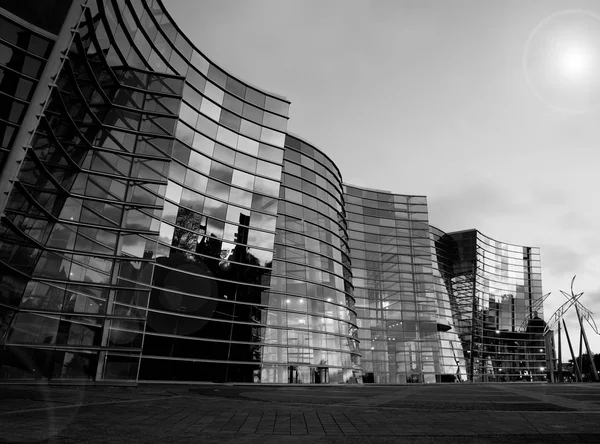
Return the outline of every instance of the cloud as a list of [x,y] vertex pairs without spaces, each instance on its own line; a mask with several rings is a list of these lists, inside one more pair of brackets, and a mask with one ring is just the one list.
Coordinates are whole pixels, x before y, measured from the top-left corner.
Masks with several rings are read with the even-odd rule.
[[[428,198],[428,207],[432,224],[445,231],[453,231],[471,228],[483,229],[487,220],[492,220],[509,215],[514,216],[529,210],[527,203],[522,200],[522,196],[515,196],[510,190],[495,186],[485,181],[471,182],[455,190],[451,185],[448,194]],[[493,237],[493,233],[485,233]],[[468,221],[468,226],[463,225]]]
[[546,275],[574,275],[582,271],[589,255],[586,251],[577,250],[571,246],[556,244],[549,244],[544,246],[543,251],[543,268],[542,272]]

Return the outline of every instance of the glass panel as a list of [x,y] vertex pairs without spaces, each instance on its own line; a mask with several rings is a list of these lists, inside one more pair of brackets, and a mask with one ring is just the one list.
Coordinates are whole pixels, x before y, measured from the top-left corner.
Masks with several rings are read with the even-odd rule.
[[204,89],[204,95],[211,99],[219,105],[221,105],[223,101],[224,95],[224,91],[212,83],[211,82],[207,82]]
[[203,100],[200,107],[200,112],[205,115],[218,122],[220,118],[221,108],[212,102],[208,100]]
[[[236,204],[241,206],[250,207],[252,202],[252,193],[249,191],[242,190],[238,188],[231,187],[229,201]],[[236,179],[234,171],[234,177],[232,181],[235,183]],[[251,189],[252,185],[253,184],[249,184]]]
[[242,120],[240,130],[240,132],[244,135],[254,139],[260,139],[261,128],[260,126],[256,124],[246,120]]
[[246,91],[246,97],[245,95],[246,101],[247,101],[261,108],[265,108],[265,104],[266,96],[262,93],[260,92],[251,88],[247,88]]
[[222,164],[218,162],[213,161],[211,166],[210,175],[209,176],[227,183],[231,183],[232,179],[233,169],[230,167]]
[[281,175],[281,166],[268,162],[263,161],[259,159],[257,167],[257,174],[267,176],[280,181]]
[[239,136],[237,147],[237,149],[253,156],[257,156],[259,152],[259,144],[257,141],[241,136]]
[[238,170],[234,170],[232,178],[232,184],[250,190],[252,190],[254,186],[254,181],[255,177],[252,175]]
[[257,163],[257,159],[239,152],[236,153],[234,166],[237,168],[242,169],[249,172],[253,174],[256,172]]
[[210,120],[202,115],[199,115],[197,124],[196,129],[205,135],[211,138],[216,138],[217,131],[218,125],[214,122]]
[[231,165],[233,164],[236,155],[235,151],[223,145],[216,143],[213,154],[214,159],[222,161],[224,164]]
[[268,145],[264,144],[260,144],[258,155],[259,157],[281,164],[283,160],[284,154],[284,150]]
[[209,63],[201,54],[194,50],[192,54],[191,60],[191,64],[199,71],[203,74],[208,75]]
[[223,104],[224,107],[241,116],[243,107],[243,102],[237,98],[231,95],[226,93],[224,97]]
[[281,115],[288,116],[289,104],[274,98],[267,96],[266,99],[265,108],[270,111]]
[[194,140],[192,145],[194,149],[206,155],[207,156],[212,157],[213,152],[214,150],[215,142],[207,137],[199,133],[195,133]]
[[238,140],[238,135],[225,127],[219,126],[217,133],[217,140],[222,143],[228,145],[232,147],[236,147]]
[[262,110],[247,103],[245,103],[243,107],[243,112],[242,114],[245,119],[251,120],[256,123],[261,124],[263,119],[263,112]]
[[245,97],[246,88],[243,84],[231,77],[228,77],[226,83],[226,89],[230,92],[241,98]]

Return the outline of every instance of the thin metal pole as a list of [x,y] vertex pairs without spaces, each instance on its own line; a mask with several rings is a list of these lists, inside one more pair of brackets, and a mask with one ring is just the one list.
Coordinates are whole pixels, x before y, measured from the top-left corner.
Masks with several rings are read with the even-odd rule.
[[546,357],[546,364],[549,371],[550,377],[550,383],[555,383],[554,370],[554,348],[552,342],[553,336],[551,331],[548,331],[544,336],[545,349]]
[[579,347],[579,352],[578,356],[579,366],[582,372],[583,372],[583,357],[582,355],[583,351],[582,346],[583,348],[583,329],[580,328]]
[[582,375],[577,361],[574,355],[574,353],[567,327],[563,317],[563,319],[562,320],[565,332],[565,334],[568,344],[570,352],[578,378],[581,383],[582,380]]
[[561,335],[561,325],[559,321],[558,326],[558,370],[557,368],[558,374],[558,382],[561,383],[563,382],[562,375],[562,362]]
[[576,304],[576,310],[580,325],[581,330],[590,362],[593,380],[598,381],[599,379],[598,373],[593,359],[593,355],[591,351],[585,330],[583,325],[583,321],[578,308]]

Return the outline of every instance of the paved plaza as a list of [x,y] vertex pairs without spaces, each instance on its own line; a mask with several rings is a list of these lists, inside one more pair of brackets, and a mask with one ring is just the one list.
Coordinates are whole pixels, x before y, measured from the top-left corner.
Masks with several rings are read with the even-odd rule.
[[0,385],[0,442],[17,443],[227,443],[248,444],[273,443],[540,443],[585,443],[600,442],[600,384],[487,384],[380,386],[282,386],[215,384],[197,385],[143,385],[138,387],[74,386],[41,383],[29,385]]

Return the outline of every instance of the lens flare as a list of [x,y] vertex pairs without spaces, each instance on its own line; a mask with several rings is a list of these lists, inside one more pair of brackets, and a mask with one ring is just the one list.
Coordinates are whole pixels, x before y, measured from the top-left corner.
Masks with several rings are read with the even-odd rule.
[[585,112],[600,108],[600,16],[588,11],[578,10],[570,10],[553,14],[542,21],[532,32],[525,46],[523,58],[523,68],[527,82],[537,97],[553,108],[571,112]]

